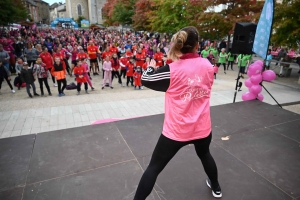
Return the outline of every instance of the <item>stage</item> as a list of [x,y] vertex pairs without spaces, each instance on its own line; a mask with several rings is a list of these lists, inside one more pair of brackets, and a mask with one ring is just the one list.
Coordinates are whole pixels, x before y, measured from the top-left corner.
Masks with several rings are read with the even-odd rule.
[[[143,171],[147,167],[151,155],[162,129],[164,115],[154,115],[150,116],[76,128],[10,138],[0,140],[0,200],[7,200],[132,200],[138,183]],[[213,141],[211,145],[211,152],[215,159],[219,170],[219,179],[222,189],[224,200],[259,200],[300,199],[300,115],[257,101],[243,102],[212,107],[213,135]],[[155,188],[148,200],[207,200],[214,199],[209,188],[205,184],[206,175],[192,145],[183,147],[159,176]]]

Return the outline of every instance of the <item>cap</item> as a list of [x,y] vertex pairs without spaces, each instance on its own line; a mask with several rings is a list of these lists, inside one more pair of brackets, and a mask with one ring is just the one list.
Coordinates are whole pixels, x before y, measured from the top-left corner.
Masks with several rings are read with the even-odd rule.
[[24,61],[23,66],[28,66],[28,64],[29,63],[25,62]]

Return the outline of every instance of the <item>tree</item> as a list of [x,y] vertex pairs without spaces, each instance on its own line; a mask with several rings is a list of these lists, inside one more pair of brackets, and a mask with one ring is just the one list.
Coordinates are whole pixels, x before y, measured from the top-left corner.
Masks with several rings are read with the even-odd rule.
[[116,25],[118,24],[122,24],[122,25],[126,24],[131,25],[132,23],[132,17],[134,14],[135,10],[135,6],[136,0],[118,0],[114,7],[112,15],[112,21],[116,23]]
[[133,25],[134,29],[139,30],[149,30],[149,26],[150,24],[149,20],[150,14],[154,5],[154,2],[151,0],[138,0],[135,5],[135,12],[132,18],[133,22]]
[[114,9],[115,6],[118,1],[119,0],[109,0],[111,1],[107,1],[105,5],[103,6],[102,10],[103,14],[103,18],[105,19],[104,23],[106,26],[110,26],[113,25],[113,21],[112,17]]
[[193,19],[194,14],[202,11],[202,5],[194,5],[190,4],[188,0],[153,0],[154,4],[152,11],[149,14],[149,23],[150,21],[149,27],[151,31],[165,32],[170,33],[174,33],[184,27],[189,26],[196,26],[195,22]]
[[[237,0],[233,1],[229,0],[216,0],[212,1],[190,0],[194,5],[201,4],[206,11],[202,13],[196,17],[196,26],[199,30],[201,35],[207,38],[214,39],[220,39],[226,36],[228,37],[228,42],[230,39],[230,35],[233,33],[236,22],[250,22],[257,23],[263,6],[263,2],[251,0]],[[219,12],[215,12],[216,8],[218,8],[221,10]]]
[[295,48],[300,45],[300,17],[299,19],[300,13],[300,1],[298,0],[283,0],[282,4],[277,3],[275,7],[275,12],[273,29],[275,33],[272,36],[272,41],[276,43],[276,45],[287,45],[291,47]]
[[21,0],[1,0],[0,3],[0,11],[1,15],[0,20],[0,25],[8,25],[8,24],[20,21],[25,20],[28,18],[28,14],[26,9]]

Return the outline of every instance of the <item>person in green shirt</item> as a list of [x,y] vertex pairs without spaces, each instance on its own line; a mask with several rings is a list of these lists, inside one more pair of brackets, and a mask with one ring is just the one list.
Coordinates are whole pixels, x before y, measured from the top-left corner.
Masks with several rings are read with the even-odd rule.
[[231,66],[231,70],[233,70],[234,56],[231,52],[232,51],[229,51],[228,56],[228,60],[227,71],[229,68],[229,64]]
[[246,66],[248,63],[250,59],[250,56],[245,54],[240,54],[237,59],[238,61],[238,67],[240,68],[239,72],[239,76],[243,78],[244,78],[245,70]]
[[225,51],[225,48],[222,48],[220,54],[219,55],[218,66],[221,67],[219,66],[223,64],[224,70],[225,75],[226,73],[226,63],[227,55]]
[[206,46],[204,50],[201,51],[202,58],[207,58],[207,57],[209,54],[208,46]]

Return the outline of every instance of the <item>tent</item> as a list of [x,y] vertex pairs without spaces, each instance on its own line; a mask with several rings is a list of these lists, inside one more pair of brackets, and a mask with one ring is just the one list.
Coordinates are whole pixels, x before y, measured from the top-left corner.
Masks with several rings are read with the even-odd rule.
[[78,29],[78,25],[73,19],[69,18],[57,18],[51,23],[51,27],[54,28],[58,27],[67,28],[73,28]]
[[89,27],[89,28],[94,30],[101,29],[105,29],[105,27],[101,25],[99,25],[94,24]]

